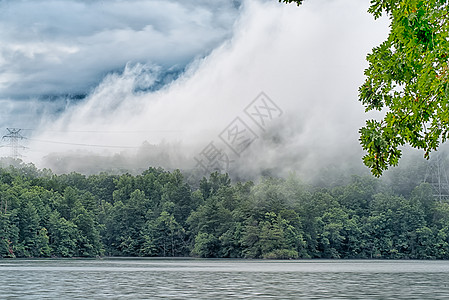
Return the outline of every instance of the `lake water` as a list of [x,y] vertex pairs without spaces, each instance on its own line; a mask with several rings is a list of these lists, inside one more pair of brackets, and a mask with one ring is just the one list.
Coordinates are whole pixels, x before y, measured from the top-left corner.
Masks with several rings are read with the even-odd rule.
[[110,259],[88,260],[73,259],[25,260],[0,260],[0,299],[259,299],[426,299],[449,299],[449,261],[392,261],[370,260],[305,260],[291,261],[245,260],[157,259]]

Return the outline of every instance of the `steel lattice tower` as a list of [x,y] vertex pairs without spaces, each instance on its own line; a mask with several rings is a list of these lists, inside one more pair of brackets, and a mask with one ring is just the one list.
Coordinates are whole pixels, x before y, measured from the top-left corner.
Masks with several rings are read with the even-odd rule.
[[429,161],[429,164],[427,168],[425,177],[423,181],[428,183],[432,186],[433,192],[434,197],[438,200],[443,201],[449,201],[449,183],[447,173],[447,163],[446,159],[444,159],[440,153],[436,153],[435,157]]
[[20,132],[23,129],[13,128],[7,128],[8,132],[9,133],[5,135],[1,138],[4,140],[9,140],[9,144],[5,147],[10,147],[11,149],[11,157],[15,159],[16,159],[21,156],[19,152],[19,148],[24,149],[25,147],[19,144],[19,140],[22,140],[26,138],[22,136]]

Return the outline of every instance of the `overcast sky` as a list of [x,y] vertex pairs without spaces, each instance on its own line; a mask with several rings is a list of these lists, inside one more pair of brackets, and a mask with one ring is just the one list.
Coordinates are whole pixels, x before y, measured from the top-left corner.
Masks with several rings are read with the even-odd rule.
[[210,142],[220,143],[220,133],[237,117],[251,126],[258,125],[245,118],[244,108],[263,90],[284,112],[267,130],[253,129],[258,138],[242,156],[257,173],[263,163],[268,169],[279,165],[300,169],[309,164],[309,168],[318,160],[324,163],[360,155],[357,130],[367,118],[357,98],[357,88],[363,81],[366,54],[387,36],[388,20],[375,20],[366,12],[370,0],[308,0],[301,6],[280,4],[273,0],[220,1],[193,0],[187,1],[15,1],[0,1],[0,126],[32,129],[23,133],[30,138],[24,158],[39,163],[40,159],[52,152],[83,151],[112,155],[125,151],[114,146],[139,147],[145,141],[151,144],[170,143],[179,145],[188,162]]
[[52,116],[64,110],[75,99],[90,93],[110,72],[122,72],[126,64],[142,63],[162,71],[179,72],[194,58],[206,55],[215,47],[231,36],[233,24],[238,16],[238,2],[215,0],[212,6],[210,1],[150,1],[139,1],[135,0],[123,1],[72,1],[13,0],[0,2],[0,127],[35,128],[43,116]]
[[135,0],[123,1],[70,1],[14,0],[0,2],[0,92],[2,96],[15,99],[33,96],[54,95],[65,93],[84,94],[96,86],[108,72],[121,70],[127,62],[153,63],[168,68],[175,66],[183,66],[195,57],[204,55],[211,49],[230,36],[233,22],[237,16],[238,8],[229,1],[204,1],[139,1]]

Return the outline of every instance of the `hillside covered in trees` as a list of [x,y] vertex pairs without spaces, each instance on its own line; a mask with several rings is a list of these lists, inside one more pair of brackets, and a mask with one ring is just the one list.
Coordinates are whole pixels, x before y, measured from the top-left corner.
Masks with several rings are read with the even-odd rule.
[[449,203],[434,200],[430,185],[413,183],[414,172],[398,173],[389,181],[367,177],[354,176],[347,184],[327,187],[307,185],[293,175],[286,179],[263,178],[258,182],[232,182],[227,174],[214,173],[194,184],[188,182],[179,170],[169,172],[159,168],[150,168],[139,175],[111,175],[104,173],[87,176],[76,173],[57,175],[48,170],[38,170],[32,165],[0,168],[0,257],[39,257],[154,256],[182,256],[244,258],[366,258],[449,259]]

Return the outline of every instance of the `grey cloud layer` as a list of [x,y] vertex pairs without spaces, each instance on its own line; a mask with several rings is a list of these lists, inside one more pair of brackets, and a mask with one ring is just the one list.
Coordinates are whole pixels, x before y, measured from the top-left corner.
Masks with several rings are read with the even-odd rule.
[[177,65],[183,66],[196,56],[205,54],[229,36],[238,10],[238,5],[230,1],[213,1],[213,6],[210,2],[201,0],[179,1],[134,1],[72,1],[34,1],[15,0],[13,1],[0,1],[0,98],[22,99],[32,96],[86,93],[98,84],[108,72],[121,70],[127,62],[154,64],[168,68]]

